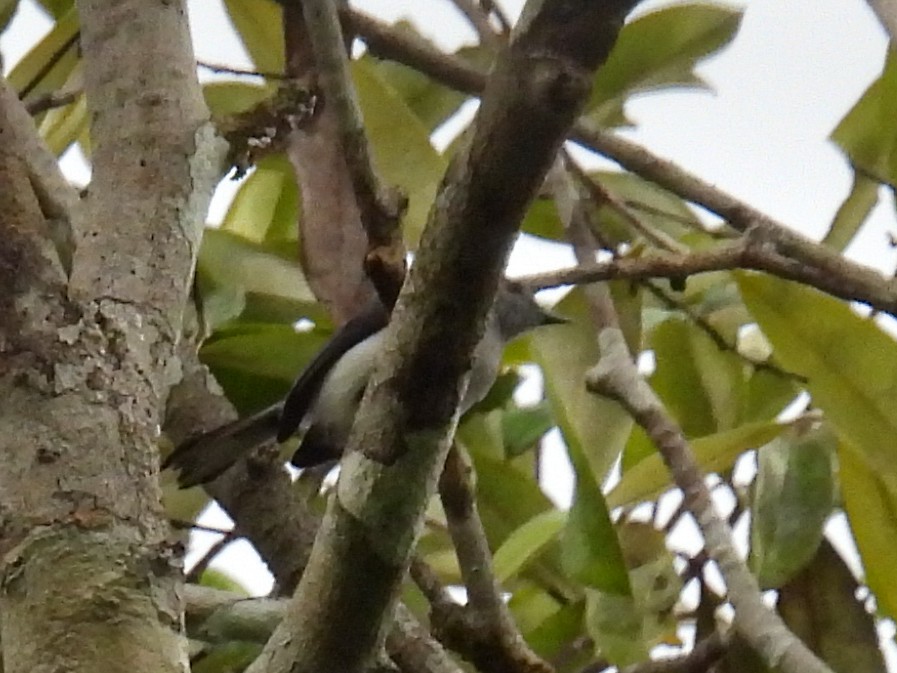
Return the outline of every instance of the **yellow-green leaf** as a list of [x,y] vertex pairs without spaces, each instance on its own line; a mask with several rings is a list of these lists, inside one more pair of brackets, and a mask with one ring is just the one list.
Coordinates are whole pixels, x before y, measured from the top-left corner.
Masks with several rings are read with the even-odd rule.
[[[739,456],[746,451],[760,447],[778,436],[787,426],[771,422],[759,422],[746,424],[734,429],[693,440],[691,446],[697,461],[705,472],[717,472],[731,467]],[[612,508],[654,499],[672,485],[670,476],[659,454],[655,453],[637,463],[626,472],[620,482],[607,497],[608,504]]]
[[897,616],[897,576],[894,571],[897,566],[897,488],[891,479],[887,479],[870,467],[859,449],[848,441],[839,442],[839,456],[841,495],[865,570],[865,580],[876,596],[879,610],[893,619]]
[[493,559],[494,571],[497,581],[504,583],[511,578],[532,559],[538,555],[548,544],[555,539],[562,529],[566,519],[566,513],[559,510],[549,510],[534,517],[515,530],[512,534],[507,537],[501,546],[496,552]]
[[241,38],[248,54],[259,71],[277,73],[283,72],[285,60],[284,52],[282,11],[279,5],[272,0],[224,0],[224,4],[231,21]]

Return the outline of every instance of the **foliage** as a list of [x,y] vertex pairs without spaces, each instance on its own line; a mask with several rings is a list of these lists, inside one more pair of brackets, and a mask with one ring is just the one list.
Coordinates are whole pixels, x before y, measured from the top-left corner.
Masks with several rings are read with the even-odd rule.
[[[856,595],[860,582],[871,590],[878,617],[897,617],[897,463],[892,446],[897,432],[897,343],[876,317],[813,289],[760,273],[721,271],[690,279],[682,287],[660,281],[614,282],[614,298],[633,350],[654,356],[649,381],[690,441],[699,464],[738,500],[732,519],[750,521],[750,565],[764,587],[781,590],[780,611],[836,670],[882,671],[874,621]],[[537,652],[568,672],[597,657],[621,666],[644,660],[656,644],[678,644],[682,626],[723,600],[671,531],[679,519],[665,514],[674,486],[652,444],[618,403],[587,393],[582,375],[601,357],[584,292],[576,288],[556,307],[571,323],[534,334],[508,352],[507,367],[537,372],[544,383],[544,398],[523,404],[514,393],[518,377],[502,378],[488,405],[467,417],[457,436],[476,468],[478,508],[494,555],[494,569],[523,635]],[[200,354],[239,411],[246,414],[277,400],[334,329],[304,277],[296,225],[303,205],[290,164],[281,154],[264,157],[240,185],[221,226],[207,229],[200,250],[194,291],[206,335]],[[380,174],[410,197],[410,210],[404,221],[406,244],[415,246],[449,158],[433,149],[428,135],[468,99],[414,70],[364,54],[351,69]],[[657,11],[628,23],[606,67],[599,72],[585,116],[606,127],[628,125],[624,104],[634,96],[669,87],[704,87],[695,67],[735,39],[741,15],[734,9],[694,2]],[[681,197],[630,172],[591,172],[591,176],[614,200],[593,205],[590,224],[600,239],[639,253],[663,237],[686,250],[704,249],[718,239]],[[896,68],[891,56],[881,75],[832,134],[857,169],[856,185],[825,242],[840,251],[858,234],[877,197],[878,183],[895,185],[894,118]],[[45,68],[78,29],[76,12],[66,2],[45,2],[55,26],[10,72],[8,82],[31,98],[61,89],[80,76],[74,49]],[[255,0],[226,0],[225,6],[254,66],[264,72],[280,71],[284,61],[277,4]],[[80,94],[73,104],[44,113],[37,119],[41,134],[57,156],[79,142],[89,155],[86,106]],[[558,507],[540,489],[537,466],[548,443],[561,443],[573,468],[576,484],[570,509]],[[437,504],[419,545],[420,555],[448,585],[462,581]],[[212,115],[222,117],[251,106],[273,89],[237,80],[204,85]],[[566,238],[558,205],[544,194],[529,208],[522,231],[558,243]],[[856,579],[824,535],[827,521],[846,514],[864,573]],[[249,663],[245,645],[234,644],[236,655],[220,650],[201,670],[233,670]],[[702,587],[698,605],[679,592],[695,578]],[[489,62],[483,47],[462,50],[467,63]],[[641,228],[635,228],[612,202],[623,203],[640,215]],[[17,4],[0,1],[0,26]],[[832,643],[851,645],[849,662]],[[586,654],[560,656],[589,642]],[[754,466],[745,480],[737,465]]]

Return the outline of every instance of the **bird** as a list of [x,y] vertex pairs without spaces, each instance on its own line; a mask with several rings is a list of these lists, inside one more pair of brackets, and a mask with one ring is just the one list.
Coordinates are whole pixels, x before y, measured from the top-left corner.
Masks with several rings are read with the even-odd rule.
[[[254,450],[274,439],[281,444],[299,432],[303,436],[290,462],[297,468],[311,467],[339,459],[346,444],[356,412],[384,341],[390,315],[381,303],[375,302],[341,327],[312,359],[300,374],[284,399],[254,414],[189,438],[174,449],[162,464],[162,469],[172,468],[178,472],[178,484],[183,489],[212,481]],[[536,301],[532,293],[519,284],[506,280],[501,284],[488,317],[483,336],[474,351],[470,378],[466,392],[460,403],[462,414],[484,398],[498,375],[505,345],[519,335],[540,326],[567,323],[566,319],[542,308]]]

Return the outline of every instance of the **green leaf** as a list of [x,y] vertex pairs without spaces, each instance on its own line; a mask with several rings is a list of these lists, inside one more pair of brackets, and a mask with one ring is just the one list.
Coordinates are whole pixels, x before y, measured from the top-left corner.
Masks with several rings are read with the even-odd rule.
[[424,227],[434,198],[447,164],[430,143],[428,130],[406,105],[399,95],[384,82],[370,63],[357,61],[352,63],[352,73],[376,167],[386,184],[400,187],[409,200],[408,210],[402,223],[407,244],[414,248]]
[[[542,514],[556,509],[530,474],[526,474],[510,462],[471,452],[477,478],[477,503],[491,549],[498,549],[511,534],[532,519]],[[556,595],[572,598],[578,595],[578,591],[562,572],[558,544],[549,542],[538,556],[520,571],[528,579]]]
[[569,453],[576,477],[574,496],[561,539],[563,567],[567,574],[589,588],[598,590],[602,595],[612,595],[631,600],[632,596],[629,578],[615,530],[610,518],[607,503],[583,453],[571,447]]
[[593,640],[597,653],[619,667],[623,667],[638,662],[647,660],[649,650],[642,636],[642,620],[634,598],[630,595],[603,592],[592,588],[586,588],[586,630]]
[[260,310],[261,305],[277,306],[279,316],[290,312],[289,323],[305,316],[317,322],[323,318],[323,312],[305,281],[297,262],[275,246],[258,244],[223,230],[207,229],[204,234],[197,267],[197,288],[206,324],[213,328],[245,314],[253,314],[257,320],[267,312]]
[[223,571],[213,568],[208,568],[201,573],[199,584],[203,586],[230,592],[246,597],[251,595],[249,591],[235,578]]
[[695,3],[670,7],[647,14],[624,26],[606,63],[599,69],[587,107],[588,115],[604,126],[627,124],[623,107],[625,100],[634,93],[652,91],[673,87],[707,87],[694,70],[698,62],[718,51],[733,39],[740,25],[742,11],[717,5]]
[[[730,468],[742,453],[766,444],[780,434],[787,426],[772,422],[757,422],[745,424],[734,429],[696,439],[690,443],[696,460],[705,472],[719,472]],[[660,455],[655,452],[630,468],[623,476],[620,482],[607,497],[608,506],[614,508],[654,499],[671,486],[671,479]]]
[[788,627],[828,665],[834,673],[886,673],[888,669],[879,646],[879,639],[874,618],[856,596],[859,586],[850,569],[828,541],[824,541],[808,566],[779,590],[778,609]]
[[516,457],[530,448],[550,430],[554,427],[554,419],[549,406],[545,401],[536,405],[528,407],[519,407],[515,406],[505,411],[502,417],[502,428],[504,440],[505,451],[508,457]]
[[217,81],[205,83],[202,88],[204,99],[213,117],[223,117],[247,111],[271,96],[271,87],[240,81]]
[[537,585],[526,581],[518,581],[514,589],[513,594],[509,597],[508,604],[518,629],[522,634],[534,629],[558,613],[561,606],[558,601]]
[[564,240],[565,235],[563,225],[560,220],[553,199],[537,196],[530,206],[521,225],[521,231],[525,235],[533,236],[555,242]]
[[897,617],[897,577],[894,572],[897,562],[897,491],[892,478],[887,478],[870,467],[862,451],[848,441],[842,440],[839,444],[839,458],[841,494],[851,527],[865,569],[865,581],[875,594],[879,611],[893,618]]
[[258,325],[244,327],[231,333],[224,332],[205,342],[200,351],[200,358],[210,368],[229,399],[242,414],[252,412],[276,401],[285,394],[298,373],[322,347],[329,333],[319,329],[297,334],[290,325]]
[[847,155],[852,164],[881,182],[897,187],[897,129],[892,121],[897,117],[897,56],[889,49],[881,76],[873,83],[833,131],[831,138]]
[[74,0],[37,0],[38,3],[52,16],[56,19],[58,19],[71,9],[74,5]]
[[838,210],[832,223],[821,243],[839,251],[843,251],[855,236],[879,201],[878,191],[879,187],[878,182],[859,172],[855,171],[850,192]]
[[[221,225],[221,229],[257,243],[267,241],[298,240],[299,194],[293,169],[288,160],[282,155],[267,156],[259,161],[251,175],[243,181]],[[292,258],[298,257],[295,249]]]
[[[369,64],[379,75],[403,100],[406,105],[431,133],[454,114],[463,103],[467,100],[468,96],[445,86],[417,70],[391,60],[380,60],[366,53],[361,60]],[[464,47],[453,55],[457,58],[474,62],[482,60],[484,50],[479,47]],[[392,30],[400,34],[406,34],[411,39],[421,40],[420,34],[409,21],[398,21],[392,25]]]
[[531,560],[539,555],[549,543],[556,539],[563,528],[566,518],[566,513],[559,510],[548,510],[534,517],[522,525],[507,537],[501,546],[495,553],[493,560],[493,568],[496,579],[501,583],[505,583],[515,575]]
[[55,24],[48,34],[17,63],[7,77],[9,84],[20,94],[26,86],[31,86],[52,59],[63,54],[50,69],[42,75],[39,81],[29,92],[27,97],[28,101],[40,95],[57,91],[69,78],[79,60],[76,45],[76,36],[79,30],[79,22],[77,12],[71,7]]
[[687,437],[705,436],[716,432],[717,425],[713,410],[713,403],[703,385],[702,377],[692,356],[692,336],[695,328],[683,319],[675,318],[666,321],[655,328],[649,338],[649,346],[655,353],[656,368],[650,380],[652,387],[679,423]]
[[758,469],[754,490],[751,523],[751,547],[749,564],[764,589],[778,588],[804,567],[813,557],[823,537],[824,526],[834,506],[837,439],[828,427],[824,426],[804,432],[796,426],[758,450]]
[[582,635],[582,630],[585,607],[585,600],[569,602],[531,631],[524,632],[527,641],[537,654],[552,661],[562,655],[567,664],[564,668],[558,668],[558,671],[578,671],[594,658],[591,652],[586,648],[578,648],[574,645]]
[[897,481],[897,468],[890,440],[897,435],[897,407],[893,404],[897,396],[897,343],[871,320],[860,317],[847,304],[806,286],[758,274],[738,273],[738,282],[746,304],[773,347],[776,359],[788,369],[807,378],[807,386],[815,404],[823,409],[840,436],[847,438],[862,452],[870,466],[885,478]]
[[282,12],[280,6],[272,0],[224,0],[224,4],[233,25],[240,37],[247,52],[258,70],[263,72],[280,73],[284,71],[285,58],[284,53]]
[[544,377],[546,393],[556,421],[570,450],[586,456],[597,481],[602,482],[624,447],[632,426],[631,418],[618,404],[586,391],[583,378],[585,371],[599,360],[600,355],[594,330],[587,317],[587,311],[581,289],[577,288],[568,294],[557,307],[558,312],[572,320],[570,324],[537,330],[528,337],[533,358],[541,367]]

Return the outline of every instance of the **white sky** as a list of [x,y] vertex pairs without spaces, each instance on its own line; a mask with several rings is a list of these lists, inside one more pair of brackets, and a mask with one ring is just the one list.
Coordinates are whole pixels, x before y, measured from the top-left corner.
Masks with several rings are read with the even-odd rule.
[[[625,134],[804,233],[818,238],[826,229],[850,186],[851,173],[845,159],[827,139],[832,129],[882,69],[886,47],[885,34],[863,0],[749,0],[733,5],[746,7],[742,29],[731,46],[699,70],[714,88],[716,93],[665,93],[638,97],[626,109],[637,128]],[[473,38],[473,33],[447,0],[359,0],[352,5],[387,20],[412,17],[423,32],[441,46],[454,49]],[[219,1],[188,0],[198,59],[246,67],[250,65],[233,37]],[[895,231],[893,198],[886,192],[862,235],[849,250],[851,256],[885,271],[894,269],[897,253],[886,244],[885,231]],[[17,17],[0,41],[7,71],[50,25],[27,0],[23,0]],[[215,564],[233,571],[255,593],[264,593],[270,588],[270,577],[243,542],[231,545]],[[524,246],[515,252],[511,273],[543,270],[566,262],[569,258]],[[569,500],[569,470],[564,459],[555,460],[548,482],[552,495],[561,502]],[[214,200],[212,220],[220,219],[233,186]],[[76,157],[67,157],[64,166],[85,181],[83,167]],[[517,15],[523,0],[498,0],[510,15]],[[638,12],[672,3],[653,0],[642,4]],[[221,525],[220,516],[209,521]]]

